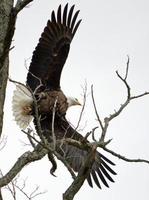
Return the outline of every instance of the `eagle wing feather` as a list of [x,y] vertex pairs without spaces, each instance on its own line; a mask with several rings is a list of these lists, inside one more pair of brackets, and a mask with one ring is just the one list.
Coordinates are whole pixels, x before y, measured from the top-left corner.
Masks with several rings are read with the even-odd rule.
[[44,87],[52,90],[56,90],[60,88],[60,81],[61,73],[69,52],[70,46],[70,44],[78,28],[81,21],[80,19],[76,24],[76,20],[79,13],[79,11],[77,11],[73,16],[74,5],[73,5],[68,12],[68,5],[67,3],[62,12],[61,4],[59,7],[56,15],[54,11],[52,11],[51,18],[51,20],[48,20],[47,25],[44,29],[44,30],[40,37],[39,42],[34,51],[33,54],[27,77],[27,85],[34,91],[40,84],[41,82]]
[[[93,186],[93,180],[99,188],[102,188],[101,183],[107,187],[109,187],[108,181],[113,182],[114,182],[112,175],[116,175],[115,171],[110,167],[116,165],[110,160],[102,154],[100,152],[96,151],[95,158],[95,160],[92,166],[90,173],[87,178],[88,183],[92,188]],[[63,143],[60,147],[58,146],[56,150],[62,157],[63,155],[66,161],[67,161],[69,165],[74,171],[79,172],[79,171],[85,160],[87,156],[88,152],[88,151],[79,148],[75,146],[69,144]],[[57,139],[71,138],[78,141],[88,142],[89,141],[85,140],[83,136],[72,127],[65,117],[62,117],[56,116],[55,123],[55,135]],[[41,127],[43,131],[43,135],[51,142],[51,135],[52,135],[50,127],[52,126],[50,118],[52,117],[50,116],[46,116],[44,120],[41,121]]]

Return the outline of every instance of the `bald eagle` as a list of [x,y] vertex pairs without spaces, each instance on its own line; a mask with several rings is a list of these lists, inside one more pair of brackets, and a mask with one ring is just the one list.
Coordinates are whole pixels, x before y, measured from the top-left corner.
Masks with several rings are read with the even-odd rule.
[[[59,5],[57,12],[52,11],[50,20],[48,20],[47,24],[34,51],[28,73],[26,84],[29,89],[21,85],[17,85],[17,89],[14,93],[13,102],[13,113],[18,124],[22,129],[26,128],[33,118],[36,130],[37,128],[37,122],[35,116],[33,100],[31,92],[35,95],[38,105],[38,110],[40,117],[40,123],[43,136],[45,136],[51,143],[52,129],[52,123],[53,109],[55,105],[54,131],[56,139],[61,139],[65,137],[75,139],[73,140],[88,142],[79,132],[72,127],[65,117],[68,107],[81,104],[74,98],[67,98],[62,91],[60,85],[60,79],[62,70],[67,58],[72,40],[80,24],[81,20],[77,20],[79,11],[74,12],[74,5],[68,10],[68,4],[66,4],[63,10]],[[89,185],[93,188],[93,180],[100,189],[101,187],[100,181],[109,188],[108,181],[115,182],[111,176],[116,174],[110,166],[115,164],[99,152],[96,150],[95,159],[90,172],[87,178]],[[80,168],[83,164],[88,152],[69,144],[64,144],[56,150],[61,156],[65,156],[66,160],[74,171],[78,172]]]

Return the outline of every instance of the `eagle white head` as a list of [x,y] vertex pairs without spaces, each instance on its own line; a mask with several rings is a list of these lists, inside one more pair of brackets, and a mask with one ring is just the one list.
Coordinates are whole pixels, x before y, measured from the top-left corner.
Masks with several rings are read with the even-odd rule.
[[[14,118],[18,126],[22,129],[26,129],[29,125],[33,118],[33,116],[31,114],[32,110],[33,100],[31,92],[26,88],[26,86],[19,84],[16,85],[16,90],[14,92],[12,102],[12,110]],[[68,108],[72,106],[79,105],[81,105],[77,98],[71,97],[67,97]]]
[[68,108],[72,106],[79,105],[81,106],[81,104],[78,100],[77,98],[71,97],[68,96],[67,98]]

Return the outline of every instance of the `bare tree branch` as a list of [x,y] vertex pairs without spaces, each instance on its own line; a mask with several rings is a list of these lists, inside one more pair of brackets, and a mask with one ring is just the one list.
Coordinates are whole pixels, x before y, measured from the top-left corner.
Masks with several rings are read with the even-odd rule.
[[36,146],[36,145],[33,138],[36,138],[30,134],[34,131],[28,128],[27,133],[25,132],[23,133],[27,134],[27,136],[32,147],[35,148]]
[[128,73],[129,69],[129,65],[130,61],[129,56],[128,59],[126,69],[124,79],[118,72],[117,70],[116,73],[118,77],[123,82],[126,87],[127,91],[127,97],[126,101],[122,104],[121,105],[119,109],[114,113],[110,115],[111,116],[105,119],[109,122],[114,118],[118,116],[119,116],[119,115],[127,106],[130,102],[131,100],[142,97],[148,95],[149,95],[149,92],[145,92],[141,94],[134,96],[131,95],[131,89],[128,83],[127,82]]
[[129,68],[129,62],[130,60],[128,55],[127,54],[127,58],[126,71],[124,80],[126,80],[128,76]]
[[17,0],[17,2],[14,8],[15,12],[15,14],[17,14],[25,7],[31,2],[34,0]]
[[[129,70],[129,56],[128,58],[127,65],[125,73],[124,78],[116,71],[118,77],[124,84],[127,90],[127,97],[123,104],[119,107],[120,108],[108,117],[105,117],[103,123],[98,113],[97,108],[95,102],[93,90],[93,86],[91,86],[91,91],[92,99],[96,116],[99,123],[102,131],[100,139],[97,141],[94,136],[94,133],[97,127],[93,128],[85,137],[85,140],[89,134],[92,134],[93,143],[73,140],[73,139],[64,137],[62,140],[56,140],[55,136],[54,127],[55,112],[57,100],[56,99],[55,104],[53,109],[52,130],[52,134],[53,140],[50,144],[44,137],[43,139],[43,134],[41,128],[40,121],[40,117],[38,113],[38,103],[35,97],[35,94],[32,94],[34,100],[35,108],[35,118],[37,125],[37,133],[41,141],[39,141],[35,138],[28,132],[26,134],[30,137],[31,143],[34,149],[32,152],[27,152],[21,156],[12,168],[4,177],[0,179],[0,185],[1,187],[9,183],[22,168],[27,164],[34,161],[42,158],[45,154],[51,153],[51,155],[55,155],[58,159],[62,161],[70,173],[74,181],[73,182],[63,195],[63,200],[72,200],[83,184],[91,168],[94,161],[95,152],[97,147],[101,147],[106,151],[119,158],[128,162],[144,162],[149,164],[149,160],[139,159],[129,159],[108,149],[106,146],[111,140],[105,142],[105,138],[109,124],[115,117],[119,116],[122,111],[124,110],[131,100],[142,97],[149,94],[149,92],[147,92],[134,96],[131,95],[131,89],[127,81],[128,74]],[[63,144],[68,144],[89,152],[89,153],[84,164],[79,171],[77,177],[74,172],[65,159],[65,157],[61,156],[56,150],[57,146],[58,147]],[[80,121],[82,117],[83,110],[85,106],[86,96],[86,92],[84,95],[85,102],[84,100],[84,106],[81,112],[77,127],[79,126]],[[51,147],[54,141],[54,148]],[[38,146],[35,146],[36,142]],[[20,83],[13,81],[18,84]],[[51,163],[53,163],[50,158]],[[35,140],[35,144],[34,143]]]
[[44,146],[40,140],[36,139],[36,137],[31,135],[30,133],[30,129],[27,130],[29,131],[21,130],[21,131],[26,134],[29,139],[30,137],[29,141],[32,140],[31,143],[32,147],[35,149],[36,148],[36,144],[33,142],[37,142],[35,143],[39,144],[44,147]]
[[16,17],[14,16],[12,11],[13,7],[13,0],[1,0],[0,3],[0,44],[1,42],[0,49],[0,90],[0,136],[1,136],[3,124],[3,113],[4,113],[3,109],[4,105],[7,81],[9,68],[9,53],[13,35],[14,34]]
[[29,200],[31,200],[37,196],[38,196],[45,193],[46,192],[38,192],[39,188],[39,186],[36,186],[34,190],[29,194],[26,192],[25,191],[26,183],[26,179],[22,181],[24,182],[22,184],[18,184],[19,177],[20,175],[18,174],[15,178],[14,180],[13,180],[7,185],[5,187],[11,194],[14,200],[17,200],[17,190],[22,194]]
[[[37,87],[35,89],[33,93],[34,95],[38,92],[39,88],[41,88],[43,86],[42,81],[41,79],[29,71],[28,67],[27,66],[27,60],[29,59],[25,60],[25,67],[28,72],[29,73],[36,79],[40,82],[39,83]],[[28,85],[25,87],[29,88],[29,89],[32,94],[32,91]]]
[[[48,143],[45,139],[46,143],[45,142],[43,143],[37,140],[34,136],[30,135],[31,139],[36,142],[36,143],[41,145],[42,147],[47,149],[49,155],[49,152],[54,154],[57,158],[58,159],[63,163],[70,173],[73,179],[76,177],[76,176],[72,169],[69,165],[67,161],[66,161],[64,157],[63,157],[58,153],[57,153],[55,149],[52,148],[52,146],[50,146],[50,142],[48,146]],[[56,145],[60,146],[63,142],[64,144],[64,139],[60,140],[58,140],[56,141]],[[72,139],[71,140],[70,142],[68,138],[68,142],[70,143],[73,143],[78,142]],[[51,168],[50,173],[53,175],[54,175],[53,172],[54,171],[51,171],[53,168]],[[21,131],[28,135],[28,132],[27,132],[23,130]],[[51,159],[49,160],[53,163],[51,164],[54,164]],[[80,142],[78,145],[81,146]],[[67,144],[67,141],[65,141],[66,142]]]
[[95,127],[93,128],[92,129],[92,130],[86,133],[85,137],[84,135],[84,140],[86,140],[91,134],[92,136],[93,141],[97,142],[97,140],[95,138],[95,130],[99,127]]
[[7,141],[7,137],[4,136],[0,138],[0,152],[6,145]]
[[[19,175],[17,175],[17,177],[4,187],[10,192],[10,193],[14,200],[18,199],[16,197],[16,193],[15,184],[17,181]],[[1,176],[3,176],[3,174],[1,170],[0,171]]]
[[[11,183],[7,185],[6,187],[7,189],[11,194],[14,200],[17,200],[16,195],[15,182],[14,184],[15,180],[13,180],[10,182]],[[11,187],[10,185],[11,184]]]
[[94,98],[93,85],[91,87],[91,94],[94,108],[96,116],[102,130],[103,131],[104,131],[104,127],[102,123],[102,121],[99,116],[96,106],[95,99]]
[[[50,142],[48,145],[48,140],[47,142],[45,138],[44,143],[37,140],[34,136],[30,135],[29,136],[30,138],[38,144],[39,144],[48,151],[48,155],[49,153],[53,153],[62,163],[63,161],[63,163],[66,167],[70,173],[73,179],[76,177],[76,176],[72,169],[69,165],[67,161],[66,161],[64,157],[62,157],[58,152],[57,154],[56,150],[51,147],[53,146],[50,146]],[[62,140],[58,140],[56,141],[56,145],[60,146],[63,142],[64,143],[63,139],[64,140],[63,138]],[[28,132],[27,132],[23,130],[21,131],[28,135]],[[69,143],[74,142],[75,144],[75,139],[74,141],[72,140],[70,141],[69,142]],[[53,172],[52,170],[51,172],[52,168],[50,171],[52,175],[54,175]],[[52,163],[53,164],[52,160],[50,160]],[[81,146],[80,143],[79,145]],[[53,142],[52,143],[53,145]]]
[[149,92],[145,92],[141,94],[134,96],[131,95],[131,89],[127,81],[129,69],[129,65],[130,61],[129,56],[128,57],[124,78],[117,72],[119,71],[116,71],[116,73],[118,77],[124,84],[127,90],[127,97],[125,101],[121,105],[118,110],[113,113],[108,117],[105,117],[104,120],[104,126],[99,116],[96,106],[93,93],[93,87],[91,87],[92,97],[93,102],[94,106],[94,109],[98,120],[101,128],[102,129],[102,133],[100,139],[100,141],[104,141],[106,134],[110,121],[111,121],[115,118],[119,116],[121,113],[127,106],[130,102],[131,100],[139,98],[144,96],[149,95]]
[[24,166],[34,161],[39,160],[45,156],[48,152],[48,150],[42,147],[38,144],[35,149],[31,152],[30,151],[26,152],[18,158],[18,159],[14,165],[9,171],[8,173],[1,178],[0,179],[0,187],[2,187],[6,185],[21,171]]
[[76,177],[75,173],[74,172],[66,160],[65,157],[63,157],[58,153],[55,151],[54,150],[54,154],[57,158],[58,159],[62,162],[70,173],[72,178],[75,179]]
[[29,91],[29,88],[24,84],[20,82],[14,80],[9,77],[8,80],[16,85],[19,85],[23,86],[23,87],[28,89]]
[[129,162],[139,162],[140,163],[141,162],[149,164],[149,160],[141,159],[131,159],[117,153],[111,150],[106,147],[103,147],[103,149],[111,154],[116,157],[122,160]]
[[55,100],[54,107],[53,106],[52,120],[52,128],[51,126],[52,130],[52,134],[53,146],[53,150],[55,150],[56,146],[56,139],[54,127],[55,116],[57,103],[58,99],[58,96]]
[[[36,92],[33,93],[31,89],[29,87],[22,83],[11,79],[10,77],[9,80],[9,81],[14,83],[15,84],[20,85],[24,87],[28,90],[29,90],[32,96],[34,105],[34,110],[35,114],[34,116],[36,123],[37,129],[37,133],[43,143],[45,142],[45,138],[43,136],[40,123],[40,116],[38,112],[38,103],[35,96]],[[40,85],[34,90],[36,91],[41,85]]]
[[97,148],[95,144],[92,149],[87,156],[85,161],[84,164],[79,171],[77,176],[73,182],[70,186],[65,192],[63,195],[63,200],[72,200],[83,184],[89,173],[91,169],[93,163],[94,163],[96,148]]
[[82,107],[78,120],[77,127],[76,125],[75,130],[77,130],[80,124],[83,114],[85,107],[86,103],[87,91],[87,84],[85,84],[85,87],[83,89],[83,103]]
[[144,92],[144,93],[134,96],[131,97],[130,100],[136,99],[141,97],[145,97],[143,96],[149,95],[149,92]]
[[36,186],[34,190],[29,194],[28,193],[24,191],[25,185],[26,187],[26,183],[24,180],[23,187],[22,188],[16,184],[14,184],[15,189],[17,189],[29,200],[31,200],[36,197],[45,193],[46,192],[38,192],[39,188],[39,186]]
[[3,200],[1,189],[0,190],[0,200]]

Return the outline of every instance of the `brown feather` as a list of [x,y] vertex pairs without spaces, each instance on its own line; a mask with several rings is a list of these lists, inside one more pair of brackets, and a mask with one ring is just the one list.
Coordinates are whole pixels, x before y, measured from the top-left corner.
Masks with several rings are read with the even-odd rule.
[[[68,4],[67,3],[63,10],[62,11],[61,4],[59,7],[56,15],[54,11],[52,11],[51,16],[51,20],[48,20],[47,25],[44,30],[42,34],[38,44],[33,53],[33,55],[29,69],[29,71],[27,77],[27,84],[32,90],[33,91],[38,87],[40,83],[39,80],[40,79],[45,88],[51,90],[59,90],[60,88],[60,79],[62,70],[67,58],[69,52],[70,46],[70,44],[73,38],[74,34],[80,23],[80,20],[76,23],[76,20],[79,12],[77,11],[73,16],[74,5],[73,5],[68,12]],[[74,31],[73,29],[74,26]]]
[[38,102],[39,111],[40,115],[44,114],[48,114],[47,113],[52,115],[53,113],[53,108],[55,108],[56,114],[63,115],[65,115],[68,108],[67,98],[65,96],[61,90],[59,91],[51,91],[43,92],[35,95],[39,99]]
[[[96,184],[100,189],[101,187],[100,181],[102,183],[107,187],[109,187],[108,182],[109,181],[114,182],[111,176],[112,175],[116,175],[116,174],[110,165],[114,166],[114,163],[97,151],[96,152],[95,160],[93,164],[89,175],[87,178],[87,180],[90,186],[93,187],[93,182],[92,184],[93,180]],[[74,171],[78,172],[83,164],[88,153],[87,151],[80,149],[75,146],[64,143],[60,146],[60,149],[58,145],[56,149],[56,150],[59,154],[65,158],[69,165]],[[72,127],[67,121],[64,116],[56,115],[55,117],[54,126],[54,130],[56,138],[57,139],[71,138],[76,140],[85,142],[85,138],[74,129]],[[52,125],[52,119],[51,121],[52,115],[50,114],[45,115],[47,116],[44,115],[41,121],[41,127],[43,131],[44,136],[50,141],[48,142],[52,142],[52,133],[51,129]],[[88,142],[87,139],[86,142]]]
[[63,24],[66,26],[67,13],[68,7],[68,2],[64,8],[63,17]]
[[[82,141],[88,143],[88,141],[79,133],[74,129],[66,119],[65,116],[68,106],[67,99],[63,93],[60,89],[60,79],[62,70],[69,52],[70,44],[72,40],[74,35],[78,28],[81,21],[76,22],[77,17],[80,11],[77,11],[73,16],[74,4],[68,12],[68,5],[67,3],[62,12],[61,5],[58,7],[57,16],[53,10],[51,16],[51,20],[49,20],[42,34],[38,44],[33,54],[33,55],[27,78],[27,85],[34,91],[38,87],[40,83],[39,78],[43,84],[40,88],[35,95],[37,97],[42,133],[47,139],[50,143],[52,140],[52,125],[53,110],[55,107],[54,131],[56,139],[71,138],[78,141]],[[114,182],[111,176],[116,174],[110,166],[115,164],[96,150],[95,156],[95,160],[93,164],[89,175],[87,179],[90,186],[93,187],[93,180],[97,186],[101,189],[100,180],[105,186],[109,187],[107,181],[108,180]],[[56,147],[56,152],[63,156],[70,166],[74,171],[78,172],[84,163],[86,157],[89,152],[71,145],[65,143],[60,147]],[[49,157],[53,165],[54,171],[56,167],[53,159],[50,154]],[[38,131],[36,116],[34,120],[35,127],[38,133]]]

